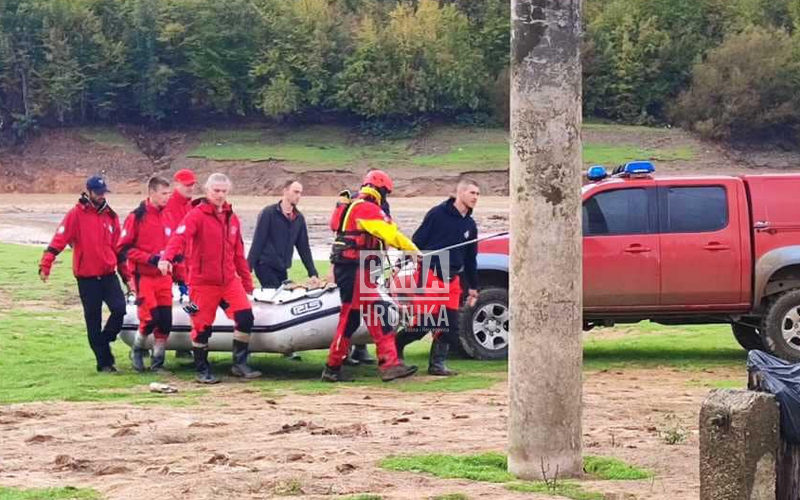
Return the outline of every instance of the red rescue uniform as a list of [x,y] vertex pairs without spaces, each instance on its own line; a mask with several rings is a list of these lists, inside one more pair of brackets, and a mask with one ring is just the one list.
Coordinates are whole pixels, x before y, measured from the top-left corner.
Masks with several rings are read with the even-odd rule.
[[73,273],[76,278],[98,277],[114,274],[117,268],[117,260],[116,248],[120,233],[119,219],[116,213],[105,203],[98,208],[84,195],[67,214],[59,226],[40,262],[41,272],[48,275],[56,257],[68,244],[73,246]]
[[360,324],[363,316],[367,328],[376,345],[379,366],[383,371],[399,364],[394,337],[394,329],[388,320],[388,306],[381,298],[374,280],[369,274],[373,268],[367,262],[359,260],[359,253],[365,251],[374,253],[378,270],[381,264],[380,252],[385,244],[402,250],[417,251],[416,247],[397,227],[379,205],[380,195],[373,188],[363,187],[359,196],[347,208],[341,221],[334,249],[334,272],[342,303],[338,328],[330,347],[327,366],[334,369],[341,367],[349,351],[352,336]]
[[199,309],[192,316],[193,330],[192,335],[194,344],[207,345],[217,308],[222,304],[226,303],[239,331],[249,335],[252,328],[252,315],[251,306],[246,294],[254,291],[253,282],[244,252],[240,221],[234,213],[230,204],[225,203],[220,211],[205,199],[197,202],[196,206],[186,215],[171,237],[164,253],[164,259],[173,263],[184,252],[187,245],[191,246],[191,254],[187,260],[191,300]]
[[[184,196],[176,190],[171,195],[164,209],[164,214],[169,232],[168,236],[172,235],[183,219],[192,209],[192,199]],[[176,282],[188,282],[187,269],[184,262],[174,263],[172,276]],[[184,252],[185,257],[191,255],[191,248],[187,246]]]
[[145,337],[153,332],[157,343],[165,342],[171,330],[172,318],[172,277],[162,275],[157,267],[171,233],[164,210],[145,200],[126,218],[118,246],[119,258],[127,260],[126,273],[136,293],[140,331]]

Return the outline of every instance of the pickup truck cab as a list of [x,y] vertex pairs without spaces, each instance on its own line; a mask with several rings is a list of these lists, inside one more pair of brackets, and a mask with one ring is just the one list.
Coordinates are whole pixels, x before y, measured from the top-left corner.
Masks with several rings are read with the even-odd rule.
[[[650,162],[631,162],[608,176],[603,168],[593,167],[582,190],[584,329],[647,320],[667,325],[718,323],[731,323],[734,336],[745,349],[763,349],[792,362],[800,359],[800,174],[774,175],[659,177]],[[462,343],[468,354],[478,358],[495,359],[507,356],[508,338],[508,236],[482,242],[479,246],[478,264],[481,289],[477,305],[461,316]]]

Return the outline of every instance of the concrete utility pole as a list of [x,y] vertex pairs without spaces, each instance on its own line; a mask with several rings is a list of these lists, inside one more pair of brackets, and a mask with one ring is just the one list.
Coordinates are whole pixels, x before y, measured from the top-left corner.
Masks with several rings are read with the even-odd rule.
[[510,300],[511,322],[509,364],[510,405],[509,426],[509,471],[523,479],[577,477],[582,474],[581,438],[582,352],[582,249],[580,192],[582,168],[580,129],[581,125],[580,0],[511,0],[511,64],[510,249]]

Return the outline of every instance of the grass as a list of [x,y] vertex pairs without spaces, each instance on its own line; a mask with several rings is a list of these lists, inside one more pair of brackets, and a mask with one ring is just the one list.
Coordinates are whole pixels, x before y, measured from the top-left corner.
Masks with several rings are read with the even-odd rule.
[[0,500],[99,500],[102,498],[96,491],[89,489],[69,487],[59,488],[27,489],[20,489],[0,486]]
[[448,494],[436,496],[431,498],[431,500],[469,500],[469,497],[467,495],[460,493],[454,493],[452,494]]
[[612,457],[586,456],[584,459],[584,471],[591,476],[601,480],[635,480],[646,479],[652,477],[652,473],[647,470],[633,466],[627,464],[621,460]]
[[[476,132],[471,129],[444,127],[431,131],[427,139],[440,147],[441,151],[417,153],[413,142],[406,139],[369,142],[354,140],[340,127],[317,126],[278,134],[250,129],[209,131],[200,136],[201,144],[189,152],[186,156],[223,161],[257,161],[274,160],[290,162],[306,168],[345,167],[358,163],[389,169],[396,167],[420,167],[446,169],[504,170],[508,168],[509,150],[507,133],[501,129],[480,129]],[[583,156],[584,164],[603,164],[611,166],[638,159],[648,159],[658,161],[691,160],[696,153],[688,146],[673,148],[643,148],[631,145],[585,142]],[[640,132],[640,129],[661,131],[657,129],[603,124],[587,125],[588,129]]]
[[571,481],[559,481],[553,485],[542,482],[529,482],[511,483],[504,486],[505,489],[516,492],[525,493],[534,493],[559,496],[576,500],[603,500],[606,498],[602,493],[583,490],[579,484]]
[[[0,344],[6,354],[0,357],[0,372],[4,375],[0,389],[0,403],[59,400],[76,401],[108,401],[147,404],[191,405],[199,402],[207,392],[205,388],[181,392],[175,395],[150,394],[146,386],[153,381],[170,381],[169,377],[132,373],[127,358],[129,348],[120,341],[113,345],[120,373],[113,376],[102,376],[94,372],[94,360],[88,346],[68,251],[60,256],[46,285],[37,279],[37,264],[42,251],[39,247],[0,244]],[[612,330],[598,329],[589,335],[584,345],[584,368],[589,371],[616,369],[669,367],[690,371],[745,364],[745,353],[735,342],[727,325],[665,327],[649,323],[619,327]],[[249,385],[268,397],[280,393],[325,394],[353,386],[390,388],[399,392],[454,392],[487,389],[506,379],[507,365],[505,361],[478,361],[452,356],[449,366],[461,372],[460,376],[447,378],[418,376],[385,384],[380,381],[375,366],[347,368],[358,380],[352,384],[338,385],[319,382],[319,376],[327,355],[325,350],[302,352],[302,362],[288,360],[277,354],[253,353],[252,364],[267,375]],[[427,365],[429,342],[424,340],[408,347],[407,362],[420,366],[422,376]],[[171,354],[167,362],[176,379],[191,380],[194,375],[190,360],[175,360]],[[222,375],[229,371],[231,360],[228,353],[211,353],[215,372]],[[299,263],[290,270],[290,277],[298,281],[305,278],[305,271]],[[316,264],[322,276],[327,273],[328,262],[321,261]],[[718,383],[704,382],[716,387],[729,384],[724,381]]]
[[673,327],[666,327],[647,322],[619,327],[616,331],[623,331],[624,335],[611,338],[604,338],[602,329],[598,329],[596,334],[590,333],[584,344],[584,367],[588,370],[601,370],[605,369],[671,367],[688,370],[699,370],[729,366],[743,366],[746,360],[746,352],[734,341],[729,325],[697,325]]
[[102,145],[120,147],[129,152],[136,151],[136,146],[130,140],[116,130],[112,128],[98,126],[96,127],[79,127],[75,129],[78,135],[83,138]]
[[[381,467],[388,470],[431,474],[436,477],[452,479],[466,479],[483,482],[502,483],[511,491],[550,494],[580,500],[601,500],[605,497],[600,493],[584,490],[579,483],[572,481],[537,481],[533,482],[519,481],[508,471],[507,457],[498,453],[490,452],[481,454],[461,456],[438,454],[389,457],[380,462]],[[653,476],[649,471],[631,466],[618,459],[606,457],[587,456],[584,460],[584,469],[590,479],[611,480],[630,480],[645,479]]]
[[240,130],[209,131],[200,136],[200,145],[187,153],[187,157],[205,158],[215,160],[263,161],[272,160],[296,163],[308,167],[344,167],[360,161],[375,163],[394,162],[402,159],[403,151],[407,145],[407,141],[385,141],[368,144],[351,144],[341,128],[320,126],[290,131],[280,135],[266,135],[263,131],[250,129]]
[[351,496],[341,498],[341,500],[381,500],[384,498],[379,495],[367,494],[363,494],[359,495]]

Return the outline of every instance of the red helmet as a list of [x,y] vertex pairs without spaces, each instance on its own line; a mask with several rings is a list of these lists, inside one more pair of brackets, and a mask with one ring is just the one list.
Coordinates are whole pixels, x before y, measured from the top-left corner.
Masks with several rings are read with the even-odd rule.
[[370,185],[376,188],[385,188],[388,192],[392,192],[393,188],[393,183],[390,177],[384,172],[380,170],[372,170],[367,173],[363,179],[362,185]]

